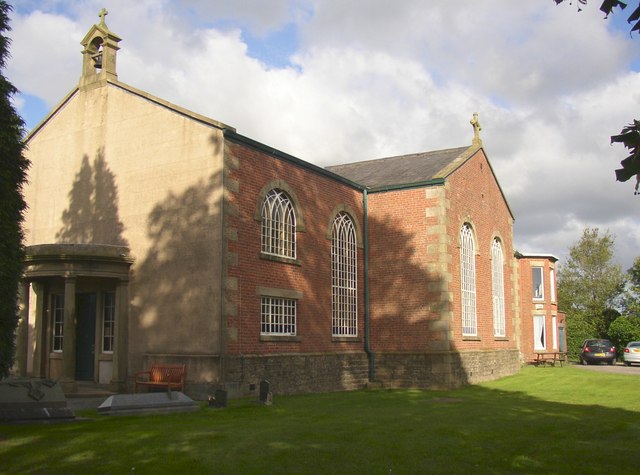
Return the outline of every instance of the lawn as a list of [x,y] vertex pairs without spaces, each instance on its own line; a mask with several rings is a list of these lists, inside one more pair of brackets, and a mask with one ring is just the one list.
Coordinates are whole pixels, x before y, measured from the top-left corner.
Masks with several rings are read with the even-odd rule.
[[205,474],[290,473],[345,474],[482,473],[591,474],[636,472],[639,461],[637,447],[640,440],[640,375],[603,374],[574,367],[554,368],[525,367],[520,374],[493,382],[452,391],[378,390],[291,396],[274,396],[273,406],[260,406],[252,399],[231,400],[227,409],[211,409],[204,406],[196,413],[146,416],[102,416],[93,411],[77,413],[87,419],[70,423],[0,426],[0,473],[101,474]]

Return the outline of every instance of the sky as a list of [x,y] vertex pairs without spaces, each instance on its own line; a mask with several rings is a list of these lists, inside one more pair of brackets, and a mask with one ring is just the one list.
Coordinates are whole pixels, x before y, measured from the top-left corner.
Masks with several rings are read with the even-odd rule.
[[631,34],[626,19],[638,3],[633,0],[624,12],[617,11],[605,21],[598,0],[592,0],[578,12],[579,2],[557,4],[552,0],[428,0],[144,0],[12,0],[10,57],[4,74],[21,91],[13,100],[29,131],[78,83],[82,62],[80,43],[104,6],[108,28],[121,37],[117,68],[118,80],[236,128],[239,133],[314,164],[322,166],[470,145],[474,133],[469,119],[478,112],[484,148],[515,217],[514,232],[515,248],[522,253],[549,253],[558,257],[561,265],[588,226],[615,237],[614,261],[626,270],[640,254],[640,195],[634,196],[634,180],[616,183],[614,171],[628,154],[621,144],[610,145],[610,137],[640,116],[640,33]]

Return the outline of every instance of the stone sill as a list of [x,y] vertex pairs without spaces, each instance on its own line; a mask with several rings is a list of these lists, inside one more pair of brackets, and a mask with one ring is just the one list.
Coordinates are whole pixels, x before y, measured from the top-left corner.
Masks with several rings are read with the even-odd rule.
[[268,342],[291,343],[298,343],[302,342],[302,338],[300,336],[272,335],[260,335],[260,342]]
[[260,253],[259,256],[260,259],[278,262],[285,264],[300,266],[302,265],[300,260],[279,256],[264,253]]

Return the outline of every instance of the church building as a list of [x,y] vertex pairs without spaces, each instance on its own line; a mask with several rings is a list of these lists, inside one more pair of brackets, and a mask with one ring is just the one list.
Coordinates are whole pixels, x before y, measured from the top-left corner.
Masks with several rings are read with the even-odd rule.
[[564,351],[564,317],[556,306],[555,269],[557,259],[553,255],[517,253],[512,242],[514,217],[483,147],[477,114],[472,120],[473,139],[469,146],[339,165],[322,168],[240,134],[235,128],[179,106],[119,81],[116,62],[120,38],[106,27],[104,12],[82,41],[82,73],[77,84],[26,138],[30,180],[24,191],[29,208],[25,218],[26,260],[22,285],[16,373],[58,380],[68,394],[87,383],[121,392],[133,392],[135,373],[158,363],[186,365],[186,393],[200,399],[220,387],[232,396],[251,395],[262,380],[268,380],[275,394],[358,389],[374,383],[386,387],[451,388],[514,374],[538,352]]

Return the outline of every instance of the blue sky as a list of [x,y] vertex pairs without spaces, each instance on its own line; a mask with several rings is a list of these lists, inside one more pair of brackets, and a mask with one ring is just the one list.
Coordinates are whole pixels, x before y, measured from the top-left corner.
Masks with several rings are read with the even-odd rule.
[[6,75],[21,92],[14,102],[31,129],[77,84],[81,67],[80,41],[105,6],[109,28],[123,38],[118,56],[118,80],[238,128],[239,132],[320,166],[465,145],[473,138],[469,121],[474,111],[479,112],[485,149],[516,217],[515,242],[521,252],[550,252],[563,258],[588,226],[610,231],[616,238],[616,259],[625,269],[640,252],[639,198],[633,196],[633,183],[615,183],[614,170],[626,152],[621,146],[609,146],[609,138],[638,115],[640,99],[640,34],[630,35],[626,18],[635,4],[605,20],[594,0],[580,12],[567,2],[556,7],[554,0],[460,0],[454,8],[449,0],[398,0],[392,6],[381,0],[136,0],[19,0],[12,16],[12,55]]

